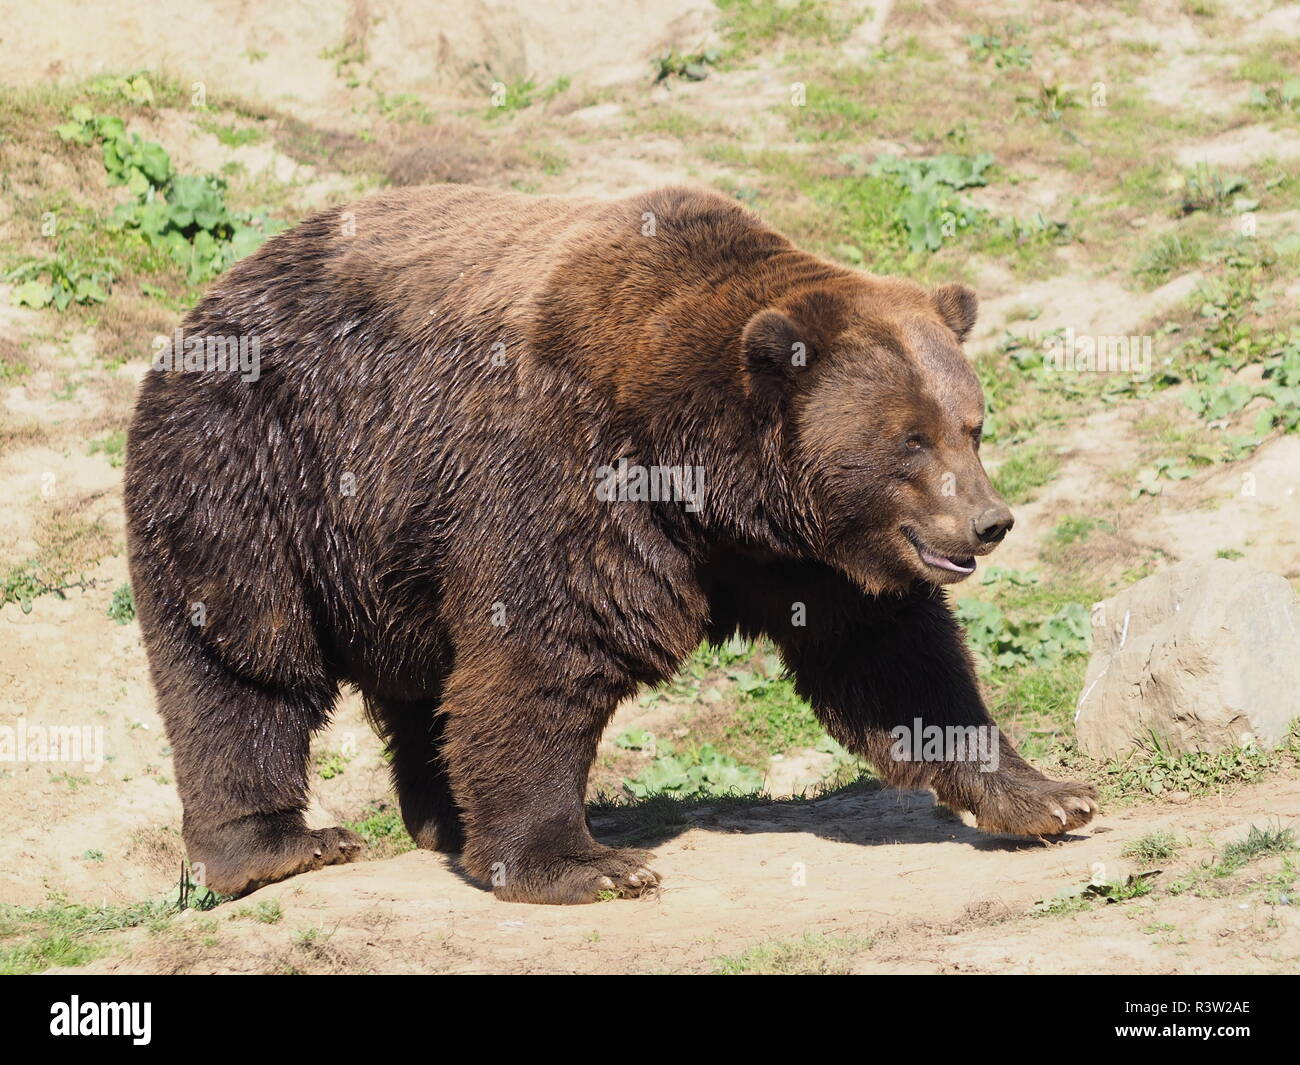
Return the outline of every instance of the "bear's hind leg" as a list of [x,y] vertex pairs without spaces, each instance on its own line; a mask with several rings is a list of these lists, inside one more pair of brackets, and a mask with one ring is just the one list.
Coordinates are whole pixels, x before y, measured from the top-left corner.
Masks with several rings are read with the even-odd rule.
[[371,711],[392,755],[392,774],[405,826],[419,848],[448,853],[460,853],[464,843],[461,814],[452,794],[450,781],[442,751],[447,716],[439,712],[439,700],[403,701],[372,699]]
[[443,708],[447,716],[445,754],[455,796],[463,812],[466,840],[462,860],[467,873],[492,887],[497,897],[505,901],[551,904],[591,903],[612,896],[635,897],[658,887],[659,877],[648,866],[649,852],[604,846],[591,837],[585,817],[585,788],[599,737],[613,712],[617,698],[580,687],[558,683],[549,669],[519,670],[482,668],[458,670],[450,679]]
[[165,632],[150,627],[145,629],[160,710],[168,731],[183,810],[183,838],[198,881],[220,895],[241,895],[271,882],[322,866],[355,860],[365,848],[362,839],[345,828],[307,829],[303,816],[307,803],[311,734],[324,725],[334,693],[317,690],[288,690],[247,680],[228,669],[182,625]]

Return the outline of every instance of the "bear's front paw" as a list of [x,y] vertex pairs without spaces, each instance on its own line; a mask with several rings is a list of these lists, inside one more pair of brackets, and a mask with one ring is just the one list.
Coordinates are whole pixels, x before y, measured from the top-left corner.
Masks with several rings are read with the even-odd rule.
[[990,786],[975,812],[978,828],[986,832],[1030,836],[1055,836],[1070,832],[1088,823],[1099,809],[1096,792],[1092,786],[1081,782],[1059,782],[1040,776],[1036,778],[1020,777],[1000,780]]
[[597,847],[589,852],[574,856],[534,858],[520,863],[513,871],[509,862],[495,863],[492,875],[493,891],[497,898],[505,901],[542,904],[585,904],[616,898],[637,898],[655,891],[659,885],[659,875],[647,866],[652,857],[648,851]]

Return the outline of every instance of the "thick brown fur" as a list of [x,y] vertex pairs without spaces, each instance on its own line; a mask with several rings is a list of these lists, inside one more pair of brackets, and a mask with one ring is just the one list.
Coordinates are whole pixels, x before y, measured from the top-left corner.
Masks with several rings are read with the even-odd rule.
[[[676,187],[616,201],[565,200],[442,186],[389,192],[312,218],[230,269],[184,322],[186,335],[257,337],[261,376],[155,369],[145,377],[129,439],[126,496],[133,586],[159,703],[173,745],[188,851],[216,892],[230,893],[358,854],[360,841],[343,830],[304,827],[310,735],[325,724],[340,685],[357,685],[393,753],[393,777],[407,826],[420,846],[462,853],[464,869],[508,900],[560,903],[592,901],[608,890],[634,896],[658,882],[643,853],[602,847],[587,830],[583,794],[599,736],[621,698],[670,676],[701,639],[770,635],[830,733],[901,787],[928,787],[993,831],[1054,835],[1087,822],[1095,807],[1088,787],[1048,781],[1004,743],[997,773],[960,761],[898,761],[889,752],[894,725],[990,725],[963,640],[939,588],[1011,526],[977,459],[982,396],[958,346],[974,322],[974,294],[959,285],[934,290],[841,268],[800,251],[730,199]],[[618,463],[704,470],[703,490],[690,500],[602,499],[597,470]]]

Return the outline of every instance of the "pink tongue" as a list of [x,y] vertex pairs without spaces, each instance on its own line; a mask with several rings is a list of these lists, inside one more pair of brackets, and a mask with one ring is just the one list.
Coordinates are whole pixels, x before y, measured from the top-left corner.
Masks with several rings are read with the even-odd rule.
[[974,572],[975,566],[962,566],[943,556],[933,554],[928,551],[922,551],[921,556],[924,561],[934,566],[954,572],[966,574]]

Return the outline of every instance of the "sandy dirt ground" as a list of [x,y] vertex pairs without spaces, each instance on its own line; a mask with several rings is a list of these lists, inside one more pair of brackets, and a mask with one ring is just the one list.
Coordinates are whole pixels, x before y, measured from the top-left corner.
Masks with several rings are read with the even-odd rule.
[[[1285,761],[1255,781],[1199,791],[1117,797],[1084,832],[1054,843],[984,836],[922,795],[858,785],[814,799],[793,798],[816,785],[831,756],[798,746],[764,764],[769,798],[690,803],[667,814],[596,807],[597,838],[653,846],[665,887],[651,897],[567,909],[500,904],[442,856],[412,851],[303,875],[218,907],[104,933],[79,971],[122,973],[436,972],[1277,973],[1300,968],[1300,923],[1290,896],[1294,857],[1276,853],[1226,873],[1220,855],[1256,827],[1288,828],[1300,822],[1300,771]],[[179,169],[209,173],[237,161],[246,186],[275,188],[282,216],[297,217],[397,178],[474,180],[550,193],[614,195],[669,182],[734,185],[748,179],[722,152],[692,153],[695,137],[737,144],[754,153],[786,134],[775,109],[791,84],[822,61],[815,39],[755,53],[699,82],[649,83],[647,61],[667,50],[705,49],[721,40],[712,6],[695,0],[601,4],[461,2],[438,7],[394,0],[258,6],[214,1],[179,19],[176,4],[132,1],[90,9],[78,4],[4,5],[11,66],[2,80],[29,89],[147,67],[269,109],[276,136],[232,147],[181,107],[158,107],[131,127],[166,144]],[[126,580],[120,461],[99,443],[125,427],[149,336],[175,326],[179,309],[130,290],[123,309],[90,321],[12,306],[13,284],[0,284],[0,352],[24,363],[22,377],[0,378],[0,562],[6,570],[34,557],[67,560],[67,586],[32,603],[0,606],[0,725],[76,729],[87,741],[80,760],[0,763],[0,901],[19,907],[122,906],[174,893],[184,856],[168,741],[154,705],[138,628],[106,617]],[[1079,410],[1044,425],[1034,440],[1058,459],[1058,473],[1017,510],[1017,529],[995,560],[1000,567],[1032,567],[1060,519],[1085,509],[1112,519],[1101,545],[1116,572],[1148,559],[1160,565],[1222,551],[1300,581],[1300,437],[1276,434],[1245,458],[1166,485],[1159,497],[1132,493],[1133,467],[1152,456],[1154,426],[1179,415],[1183,399],[1173,391]],[[1198,115],[1182,139],[1160,149],[1180,165],[1236,165],[1300,159],[1298,126],[1246,116],[1240,57],[1276,38],[1300,39],[1300,4],[1252,4],[1207,26],[1171,2],[1137,13],[1123,5],[1052,4],[1059,34],[1104,60],[1134,41],[1158,58],[1131,86],[1153,104]],[[1070,327],[1080,333],[1137,334],[1182,314],[1204,276],[1192,265],[1145,292],[1114,269],[1108,246],[1063,248],[1048,277],[1018,275],[988,256],[970,266],[983,306],[971,356],[992,350],[1009,329]],[[354,821],[393,807],[382,749],[350,693],[315,746],[319,771],[310,819],[316,826]],[[913,47],[961,53],[973,25],[1025,18],[1018,4],[879,4],[833,50],[862,63]],[[20,204],[66,188],[105,212],[122,199],[97,168],[54,144],[7,156],[0,236],[21,244]],[[414,130],[374,118],[397,93],[417,94],[433,108],[528,77],[541,86],[563,76],[576,86],[541,116],[480,123],[469,113]],[[976,191],[983,207],[1057,211],[1096,193],[1073,171],[1016,147],[1019,184]],[[624,706],[600,749],[609,782],[627,757],[612,741],[629,728],[683,734],[701,707],[670,700]],[[1057,894],[1093,882],[1119,883],[1155,867],[1151,893],[1075,905]],[[1124,850],[1157,832],[1179,841],[1172,856],[1152,863]],[[906,150],[894,132],[865,131],[855,151]],[[1259,215],[1272,232],[1295,231],[1299,211]],[[220,117],[241,129],[260,121],[225,103]],[[155,47],[159,18],[176,25],[161,59]],[[1136,223],[1154,232],[1173,223],[1155,214]],[[1300,301],[1295,280],[1275,298]],[[800,143],[811,154],[844,146]],[[991,448],[991,468],[1011,457]]]

